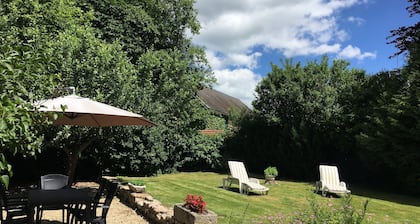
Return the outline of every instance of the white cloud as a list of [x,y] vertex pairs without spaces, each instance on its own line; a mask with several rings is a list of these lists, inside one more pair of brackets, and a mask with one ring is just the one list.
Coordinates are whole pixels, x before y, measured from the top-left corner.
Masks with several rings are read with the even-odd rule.
[[[338,10],[352,6],[365,1],[359,0],[332,0],[328,2],[317,0],[282,1],[272,0],[259,1],[257,0],[216,0],[212,1],[198,0],[196,4],[199,13],[198,17],[202,27],[201,33],[193,39],[195,43],[205,46],[207,50],[222,53],[225,57],[231,58],[230,54],[246,54],[249,50],[258,45],[263,45],[272,49],[277,49],[291,53],[296,51],[296,55],[288,55],[290,56],[314,54],[316,48],[320,45],[329,45],[334,46],[339,42],[344,41],[348,36],[346,31],[339,28],[335,18]],[[307,50],[301,50],[302,46]],[[326,53],[336,53],[334,51]]]
[[376,53],[368,52],[366,52],[362,53],[360,49],[358,47],[354,47],[351,45],[347,45],[338,55],[338,57],[343,58],[348,58],[346,59],[353,58],[357,58],[358,60],[362,60],[366,58],[376,58]]
[[[359,48],[349,45],[342,49],[342,43],[350,38],[348,32],[338,25],[339,11],[360,4],[366,4],[368,0],[266,0],[197,0],[195,7],[198,11],[198,18],[202,27],[200,34],[192,38],[195,44],[206,47],[207,56],[219,82],[217,89],[249,103],[253,95],[253,91],[259,76],[250,71],[258,67],[258,60],[267,49],[281,53],[287,57],[312,55],[335,54],[344,58],[356,58],[361,60],[367,58],[374,58],[376,54],[369,52],[362,52]],[[353,17],[354,22],[361,22],[360,18]],[[257,51],[256,46],[263,49]],[[246,85],[253,86],[245,89]]]
[[356,24],[360,26],[361,25],[366,21],[363,19],[364,18],[350,16],[347,20],[350,22],[356,23]]
[[248,69],[239,69],[231,70],[226,69],[222,70],[217,70],[213,72],[218,81],[214,87],[215,89],[224,93],[235,97],[239,99],[244,103],[250,108],[252,108],[251,102],[255,99],[255,88],[261,78],[261,76]]
[[206,51],[207,58],[211,66],[214,70],[222,69],[226,67],[240,67],[255,68],[257,65],[257,59],[261,56],[261,52],[254,52],[250,54],[240,54],[234,53],[226,55],[217,55],[215,52],[211,51]]

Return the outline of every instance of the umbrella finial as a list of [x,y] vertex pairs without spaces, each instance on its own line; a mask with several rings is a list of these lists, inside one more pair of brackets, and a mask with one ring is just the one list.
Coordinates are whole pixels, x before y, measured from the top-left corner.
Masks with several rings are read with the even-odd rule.
[[67,87],[72,91],[72,95],[75,95],[75,87],[71,86],[72,87]]

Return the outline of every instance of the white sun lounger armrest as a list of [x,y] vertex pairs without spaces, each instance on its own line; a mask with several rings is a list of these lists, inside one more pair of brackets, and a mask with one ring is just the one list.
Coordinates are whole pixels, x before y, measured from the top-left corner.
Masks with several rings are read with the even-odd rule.
[[228,177],[228,179],[231,183],[235,184],[239,184],[240,180],[237,178],[233,177],[229,176],[231,177]]
[[340,186],[341,186],[345,188],[347,188],[346,185],[346,183],[342,181],[340,182]]
[[223,178],[222,183],[222,187],[225,189],[229,187],[233,184],[239,184],[239,182],[240,182],[238,178],[233,178],[235,177],[228,176],[227,178]]

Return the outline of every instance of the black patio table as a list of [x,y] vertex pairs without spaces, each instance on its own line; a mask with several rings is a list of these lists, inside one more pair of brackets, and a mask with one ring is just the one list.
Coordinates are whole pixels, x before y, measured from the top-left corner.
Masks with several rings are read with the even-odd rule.
[[[29,190],[28,195],[29,216],[31,223],[34,223],[34,219],[35,207],[43,205],[43,206],[64,205],[78,204],[82,204],[86,205],[87,209],[90,207],[96,192],[95,190],[87,188],[83,189],[69,188],[62,188],[64,189],[50,190],[45,190],[37,189]],[[37,220],[36,219],[37,223],[41,220]]]

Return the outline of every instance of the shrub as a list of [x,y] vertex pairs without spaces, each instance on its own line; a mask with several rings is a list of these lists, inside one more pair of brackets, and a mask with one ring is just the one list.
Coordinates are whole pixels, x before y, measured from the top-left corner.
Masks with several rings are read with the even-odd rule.
[[341,224],[358,224],[362,223],[365,217],[367,209],[368,201],[366,200],[363,204],[363,209],[357,209],[351,205],[351,196],[346,196],[341,199],[340,198],[341,202],[338,206],[333,203],[333,198],[329,199],[325,205],[317,201],[313,195],[310,199],[309,197],[310,208],[305,210],[295,212],[289,215],[284,215],[283,213],[279,213],[273,216],[266,216],[261,219],[263,220],[254,220],[254,223],[270,223],[274,224],[293,223],[310,223],[314,224],[318,223]]

